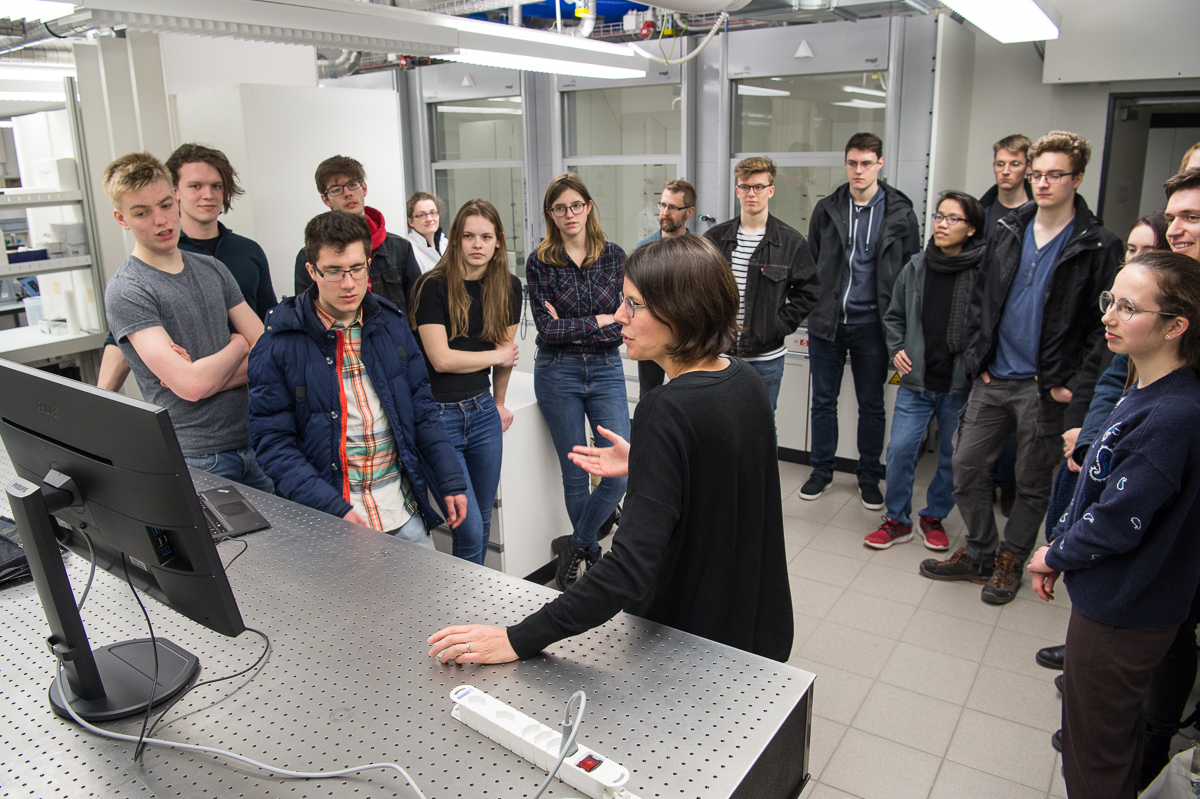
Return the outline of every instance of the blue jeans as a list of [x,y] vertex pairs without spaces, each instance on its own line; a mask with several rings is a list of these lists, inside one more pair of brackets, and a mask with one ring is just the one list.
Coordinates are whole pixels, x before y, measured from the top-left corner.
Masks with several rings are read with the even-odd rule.
[[858,483],[877,484],[884,475],[884,469],[880,462],[886,425],[884,390],[889,361],[881,322],[863,324],[839,325],[833,342],[810,336],[809,346],[812,388],[812,401],[810,413],[812,438],[811,453],[812,473],[828,479],[832,477],[838,440],[837,402],[843,378],[846,356],[849,355],[858,408],[857,443],[859,458],[856,470]]
[[273,482],[265,473],[256,461],[253,448],[248,446],[240,449],[199,456],[185,456],[185,461],[188,466],[271,494],[275,493]]
[[410,519],[399,528],[387,532],[388,535],[431,549],[437,549],[418,511],[411,515]]
[[768,391],[772,412],[775,412],[785,365],[785,354],[773,359],[760,361],[748,361],[747,363],[757,371],[766,385]]
[[922,440],[931,418],[936,416],[939,430],[939,453],[936,473],[927,490],[926,497],[927,507],[918,514],[943,520],[953,508],[953,449],[959,414],[969,395],[929,391],[917,392],[901,386],[897,394],[891,428],[891,437],[887,451],[885,503],[888,517],[903,524],[911,524],[914,473],[921,451]]
[[627,478],[603,478],[595,490],[590,492],[590,475],[566,458],[575,445],[588,445],[585,427],[586,415],[598,447],[612,446],[596,429],[600,425],[628,440],[630,433],[630,420],[625,381],[619,352],[615,349],[607,353],[585,354],[539,349],[535,361],[535,394],[553,440],[562,471],[566,508],[573,527],[572,534],[576,546],[590,550],[598,549],[597,532],[600,526],[612,513],[625,491]]
[[[451,531],[453,539],[452,552],[454,556],[483,565],[490,535],[490,526],[502,465],[502,433],[500,417],[490,390],[458,403],[438,403],[439,416],[467,480],[467,515],[458,528]],[[436,485],[436,479],[430,470],[424,469],[429,485]]]

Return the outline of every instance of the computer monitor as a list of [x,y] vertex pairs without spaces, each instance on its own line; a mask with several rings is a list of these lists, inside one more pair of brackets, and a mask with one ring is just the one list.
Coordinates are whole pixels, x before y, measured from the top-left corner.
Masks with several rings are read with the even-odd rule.
[[[244,632],[244,625],[166,410],[150,404],[0,359],[0,437],[19,478],[5,488],[52,635],[46,642],[63,666],[71,708],[87,720],[111,720],[145,711],[153,693],[154,705],[180,692],[198,672],[199,660],[168,640],[158,638],[158,673],[155,681],[155,652],[149,639],[111,644],[93,651],[88,643],[60,554],[59,543],[123,580],[127,577],[140,589],[201,625],[231,637]],[[68,717],[56,679],[50,686],[50,702],[56,713]]]

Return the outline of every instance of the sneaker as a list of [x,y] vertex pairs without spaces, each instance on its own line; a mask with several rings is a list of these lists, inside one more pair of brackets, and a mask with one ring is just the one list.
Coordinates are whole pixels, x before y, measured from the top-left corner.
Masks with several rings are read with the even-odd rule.
[[864,538],[864,545],[871,548],[881,550],[889,548],[895,544],[910,542],[913,537],[912,524],[903,524],[884,515],[882,526],[874,532]]
[[799,495],[803,500],[814,500],[820,497],[826,490],[831,482],[831,478],[813,473],[803,485],[800,490]]
[[943,551],[948,549],[949,545],[948,537],[944,530],[941,519],[929,516],[919,516],[919,530],[926,548],[935,551]]
[[964,580],[979,584],[986,584],[992,576],[992,567],[990,563],[973,563],[967,554],[964,546],[950,556],[947,560],[941,561],[930,559],[923,561],[920,565],[919,570],[922,575],[934,580],[949,581],[959,581]]
[[1014,599],[1021,583],[1021,568],[1023,564],[1019,562],[1015,554],[1006,549],[1002,549],[997,555],[992,576],[981,592],[981,598],[985,603],[999,605],[1006,604]]
[[579,578],[579,566],[587,552],[574,544],[572,535],[566,535],[553,539],[552,544],[552,551],[557,560],[555,579],[556,584],[560,591],[564,591]]
[[878,484],[859,483],[859,487],[862,505],[869,510],[879,510],[884,508],[884,498],[879,488]]

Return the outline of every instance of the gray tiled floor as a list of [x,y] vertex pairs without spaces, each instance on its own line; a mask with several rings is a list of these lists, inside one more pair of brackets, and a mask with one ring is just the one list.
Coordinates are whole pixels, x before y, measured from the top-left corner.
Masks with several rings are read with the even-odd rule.
[[[830,489],[818,501],[800,501],[797,491],[810,472],[808,467],[780,462],[787,545],[796,631],[791,663],[816,674],[810,769],[813,778],[803,796],[807,799],[939,799],[985,797],[1013,799],[1063,797],[1065,793],[1050,735],[1059,725],[1060,700],[1052,682],[1056,673],[1035,665],[1035,650],[1064,641],[1070,608],[1066,591],[1060,587],[1055,604],[1044,603],[1031,592],[1027,576],[1015,601],[1001,608],[981,603],[979,586],[963,583],[937,583],[919,576],[916,566],[927,557],[942,557],[925,549],[919,539],[879,552],[862,547],[862,538],[878,526],[880,513],[862,508],[853,475],[837,474]],[[918,468],[915,508],[921,508],[934,463],[926,456]],[[956,511],[946,521],[952,550],[961,545],[964,527]]]

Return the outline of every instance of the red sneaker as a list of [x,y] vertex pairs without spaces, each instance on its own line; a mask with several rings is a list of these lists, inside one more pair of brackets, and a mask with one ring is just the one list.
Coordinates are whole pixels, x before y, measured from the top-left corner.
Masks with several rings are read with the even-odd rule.
[[864,538],[864,545],[871,548],[881,550],[889,548],[895,544],[904,543],[913,540],[912,524],[902,524],[884,515],[882,526],[874,532]]
[[948,550],[949,544],[948,537],[943,528],[941,519],[927,516],[919,516],[919,530],[924,540],[924,544],[927,549],[938,551]]

